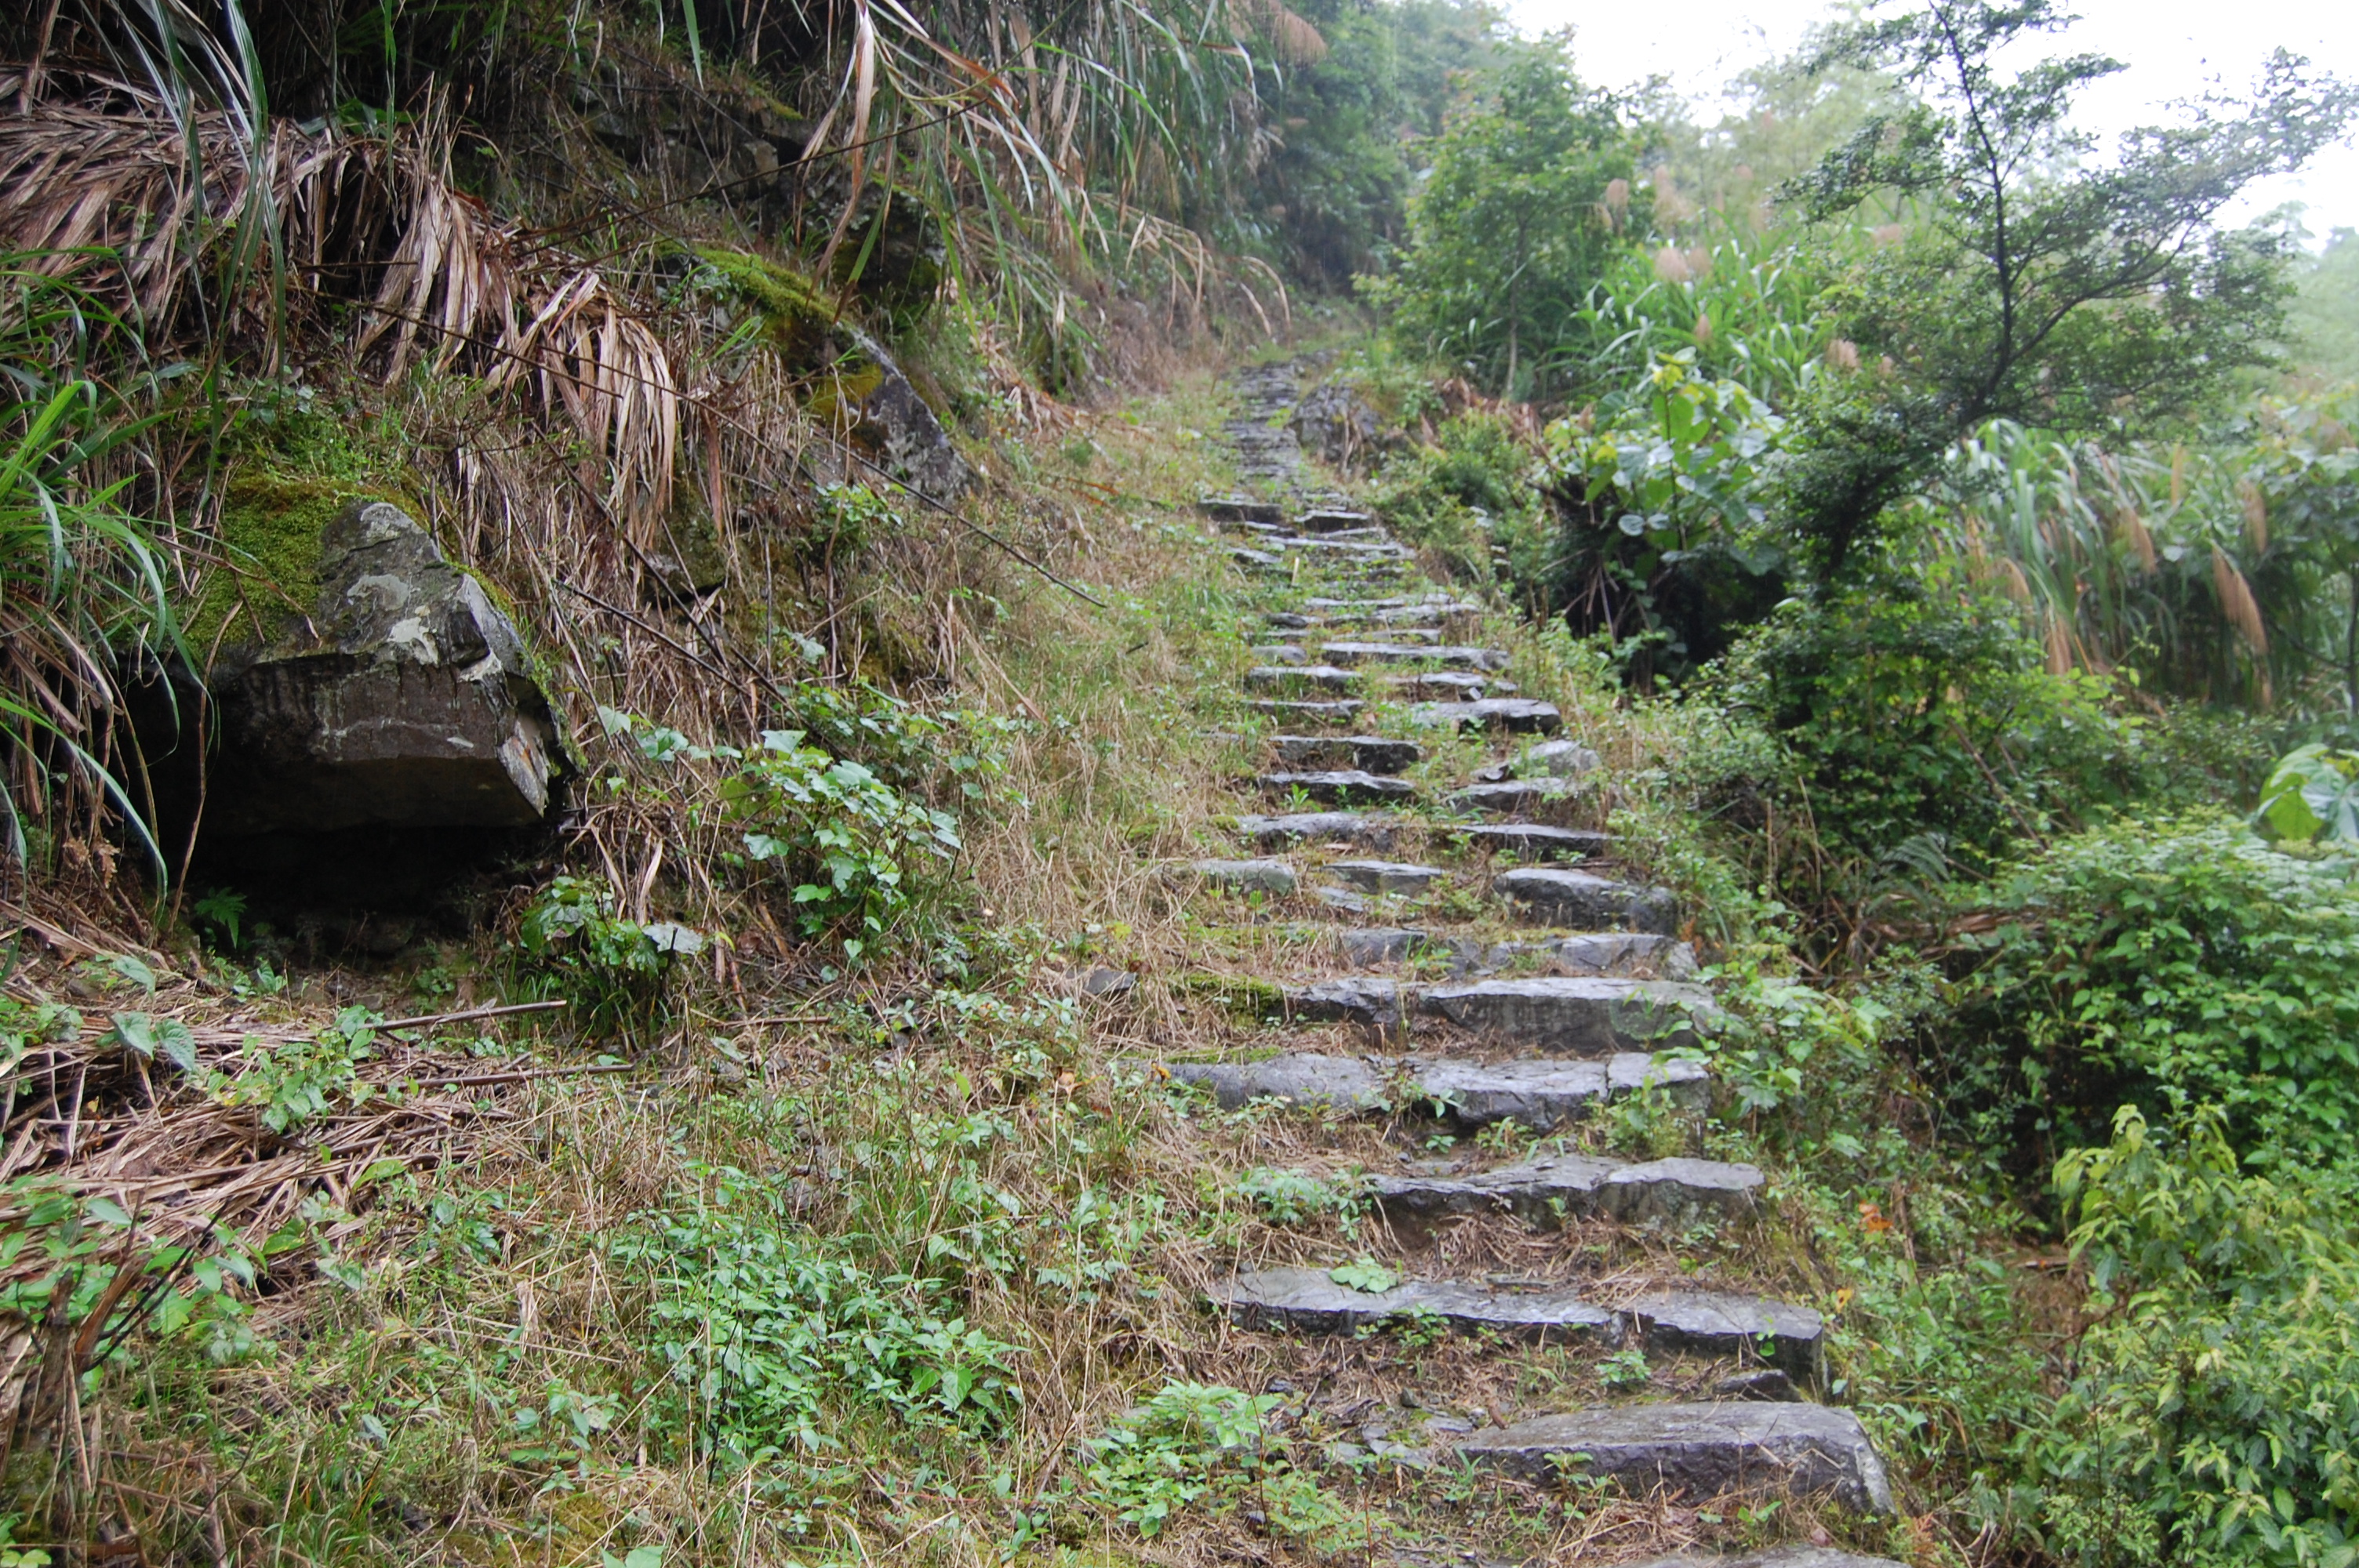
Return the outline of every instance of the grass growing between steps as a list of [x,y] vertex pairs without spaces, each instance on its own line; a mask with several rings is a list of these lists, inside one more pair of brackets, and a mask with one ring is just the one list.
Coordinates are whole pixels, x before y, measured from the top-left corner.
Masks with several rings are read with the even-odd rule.
[[[1237,783],[1260,759],[1233,696],[1252,621],[1279,597],[1204,547],[1184,502],[1226,479],[1189,431],[1216,427],[1202,384],[1133,415],[1032,447],[1022,504],[1072,519],[1059,566],[1104,609],[1008,568],[947,638],[962,699],[1014,719],[997,805],[970,814],[954,887],[872,963],[829,980],[745,960],[673,971],[667,1025],[638,1044],[634,1072],[491,1090],[488,1132],[462,1162],[323,1188],[259,1254],[266,1288],[223,1291],[228,1334],[150,1333],[92,1374],[63,1464],[13,1461],[14,1540],[38,1542],[62,1499],[139,1539],[149,1559],[562,1565],[1353,1562],[1432,1541],[1569,1564],[1684,1547],[1822,1539],[1932,1563],[1970,1530],[1960,1492],[1996,1380],[2037,1391],[2038,1368],[1995,1363],[2022,1311],[2015,1279],[1979,1263],[1993,1224],[1922,1151],[1920,1113],[1879,1045],[1905,990],[1838,1004],[1792,981],[1770,909],[1683,822],[1670,769],[1701,718],[1619,706],[1600,655],[1556,638],[1514,633],[1512,676],[1606,760],[1590,812],[1700,911],[1693,934],[1724,962],[1738,1025],[1715,1046],[1728,1096],[1708,1127],[1632,1108],[1545,1141],[1500,1132],[1457,1140],[1425,1123],[1219,1112],[1139,1065],[1158,1055],[1262,1050],[1293,1038],[1181,984],[1214,953],[1238,974],[1294,973],[1325,916],[1282,920],[1201,893],[1173,869],[1233,846]],[[1551,1488],[1386,1461],[1365,1430],[1701,1391],[1728,1368],[1702,1362],[1604,1363],[1597,1346],[1518,1350],[1411,1330],[1300,1343],[1230,1328],[1201,1307],[1203,1288],[1236,1266],[1359,1260],[1440,1276],[1580,1281],[1609,1303],[1651,1284],[1699,1281],[1776,1291],[1834,1316],[1836,1372],[1886,1444],[1923,1534],[1759,1495],[1709,1508],[1577,1481]],[[1542,1233],[1486,1219],[1423,1241],[1382,1227],[1359,1199],[1359,1174],[1430,1157],[1499,1163],[1555,1146],[1760,1160],[1776,1186],[1759,1222]],[[1439,736],[1419,776],[1436,785],[1510,748]],[[1139,977],[1124,999],[1077,995],[1080,978],[1103,967]],[[488,987],[512,953],[451,958]],[[576,1060],[614,1042],[548,1040],[549,1060]]]

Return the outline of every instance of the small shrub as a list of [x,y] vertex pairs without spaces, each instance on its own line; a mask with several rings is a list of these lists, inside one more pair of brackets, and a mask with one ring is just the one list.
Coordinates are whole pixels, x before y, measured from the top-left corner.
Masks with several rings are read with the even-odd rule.
[[638,922],[619,914],[614,892],[602,881],[560,874],[533,902],[520,925],[519,938],[524,953],[573,1003],[572,1022],[586,1034],[599,1036],[642,1027],[660,1014],[675,960],[702,951],[704,937],[688,927],[669,922]]

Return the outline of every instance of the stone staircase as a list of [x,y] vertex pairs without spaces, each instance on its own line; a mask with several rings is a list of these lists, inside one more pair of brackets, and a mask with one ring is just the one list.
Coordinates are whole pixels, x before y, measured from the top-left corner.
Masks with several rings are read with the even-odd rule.
[[[1373,1283],[1364,1268],[1237,1265],[1209,1294],[1237,1330],[1291,1342],[1416,1329],[1476,1336],[1487,1358],[1530,1357],[1536,1348],[1708,1363],[1680,1392],[1487,1411],[1487,1422],[1396,1411],[1329,1444],[1336,1464],[1389,1463],[1408,1472],[1475,1467],[1551,1487],[1571,1473],[1615,1479],[1633,1495],[1693,1506],[1778,1495],[1864,1515],[1889,1514],[1894,1503],[1882,1463],[1857,1419],[1827,1399],[1821,1317],[1809,1307],[1686,1278],[1582,1282],[1571,1241],[1608,1227],[1656,1258],[1693,1227],[1744,1227],[1767,1199],[1758,1168],[1701,1158],[1622,1159],[1571,1137],[1585,1119],[1636,1095],[1674,1119],[1710,1104],[1710,1074],[1692,1048],[1719,1024],[1670,893],[1614,869],[1614,840],[1589,819],[1600,758],[1560,732],[1560,711],[1504,677],[1511,657],[1482,636],[1503,617],[1422,578],[1413,554],[1346,497],[1316,483],[1284,421],[1298,391],[1296,367],[1270,364],[1233,378],[1242,414],[1224,431],[1251,493],[1208,498],[1200,508],[1240,568],[1272,589],[1238,696],[1240,710],[1266,721],[1263,769],[1238,781],[1237,855],[1187,869],[1210,919],[1286,917],[1323,926],[1298,973],[1235,977],[1277,1011],[1284,1049],[1160,1065],[1226,1110],[1272,1101],[1283,1114],[1386,1130],[1399,1169],[1370,1177],[1363,1195],[1386,1257]],[[1443,1241],[1469,1224],[1565,1239],[1563,1263],[1540,1278],[1454,1277]],[[1747,1568],[1859,1568],[1873,1562],[1821,1547],[1746,1557]],[[1434,776],[1473,737],[1492,760],[1463,776]],[[1399,1562],[1464,1560],[1464,1551],[1401,1548]]]

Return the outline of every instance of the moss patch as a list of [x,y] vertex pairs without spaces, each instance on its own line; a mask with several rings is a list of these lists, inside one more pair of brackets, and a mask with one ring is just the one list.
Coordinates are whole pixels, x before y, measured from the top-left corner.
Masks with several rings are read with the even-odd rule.
[[827,335],[837,316],[833,301],[816,283],[786,266],[748,253],[720,247],[698,246],[694,253],[723,280],[729,293],[759,313],[764,320],[766,341],[791,364],[806,367],[819,362],[827,352]]
[[224,499],[218,546],[224,562],[208,572],[185,616],[186,635],[192,649],[201,654],[218,644],[270,642],[311,613],[319,599],[323,534],[338,514],[355,500],[384,499],[416,514],[410,498],[345,478],[316,475],[286,476],[250,468],[233,476]]

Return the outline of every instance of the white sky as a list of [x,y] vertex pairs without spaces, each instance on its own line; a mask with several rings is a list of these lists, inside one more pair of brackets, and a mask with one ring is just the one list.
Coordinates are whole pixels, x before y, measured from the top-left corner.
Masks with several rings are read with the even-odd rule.
[[[2067,0],[2083,20],[2041,52],[2086,49],[2120,59],[2131,69],[2093,88],[2080,99],[2082,124],[2103,133],[2166,118],[2158,106],[2218,86],[2233,91],[2247,87],[2271,50],[2281,46],[2346,79],[2359,77],[2359,3],[2334,0]],[[1511,16],[1530,33],[1572,25],[1577,62],[1586,80],[1617,87],[1662,72],[1690,97],[1710,101],[1738,70],[1793,49],[1808,24],[1832,14],[1823,0],[1693,0],[1642,5],[1600,0],[1509,0]],[[2270,183],[2237,216],[2249,218],[2291,200],[2306,203],[2305,225],[2320,239],[2338,225],[2359,227],[2359,150],[2348,142],[2322,153],[2300,174]]]

